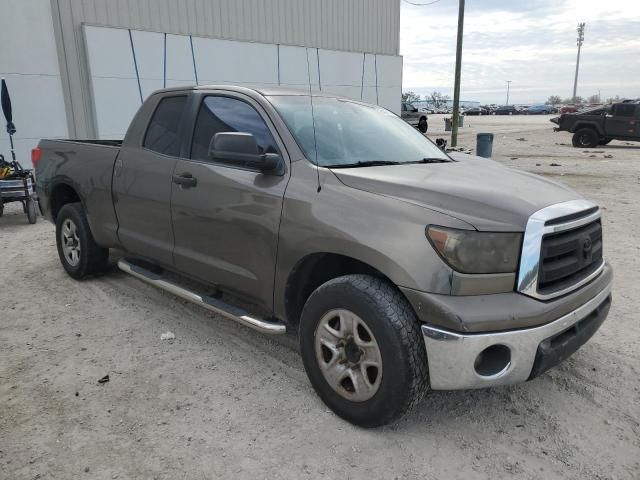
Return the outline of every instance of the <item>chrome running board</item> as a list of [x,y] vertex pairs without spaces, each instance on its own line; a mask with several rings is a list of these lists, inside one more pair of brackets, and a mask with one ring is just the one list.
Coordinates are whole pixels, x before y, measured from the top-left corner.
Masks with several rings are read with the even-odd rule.
[[161,275],[153,272],[145,268],[130,262],[125,259],[118,260],[118,268],[123,271],[137,278],[186,300],[260,332],[268,334],[286,334],[286,326],[283,324],[253,317],[243,310],[237,307],[228,304],[213,297],[196,293],[172,282],[166,279]]

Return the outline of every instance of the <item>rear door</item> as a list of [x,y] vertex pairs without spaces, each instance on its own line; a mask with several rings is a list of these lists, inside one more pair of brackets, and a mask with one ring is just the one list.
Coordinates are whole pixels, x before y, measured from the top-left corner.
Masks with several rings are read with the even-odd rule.
[[[179,160],[175,166],[174,179],[193,178],[194,182],[186,185],[178,182],[172,185],[172,216],[175,239],[174,260],[176,269],[229,291],[240,293],[261,307],[272,309],[273,290],[278,234],[283,198],[289,174],[288,158],[283,144],[267,114],[256,101],[244,95],[225,92],[218,94],[194,94],[194,108],[197,112],[189,158]],[[214,162],[208,158],[209,144],[217,132],[241,132],[254,134],[261,153],[280,153],[286,163],[286,172],[284,176],[269,175],[223,162]]]
[[610,113],[605,114],[605,135],[615,137],[632,137],[640,135],[640,128],[638,115],[639,105],[628,103],[622,103],[613,105]]
[[145,130],[138,135],[134,144],[123,146],[116,165],[113,182],[114,203],[119,225],[118,236],[123,247],[128,251],[162,264],[172,265],[173,235],[170,206],[173,172],[184,142],[182,142],[185,108],[189,97],[185,94],[159,97]]

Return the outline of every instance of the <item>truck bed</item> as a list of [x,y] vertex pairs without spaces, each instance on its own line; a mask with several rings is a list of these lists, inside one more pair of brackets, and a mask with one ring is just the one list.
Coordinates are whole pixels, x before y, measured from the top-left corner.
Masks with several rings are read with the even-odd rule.
[[116,147],[120,147],[124,140],[108,139],[101,140],[97,139],[84,140],[74,139],[54,139],[49,141],[80,144],[91,145],[105,146]]
[[51,220],[55,220],[60,199],[65,193],[63,185],[71,185],[83,201],[89,223],[96,241],[101,245],[110,246],[117,246],[117,221],[114,208],[111,188],[114,166],[123,140],[61,140],[41,140],[38,146],[41,150],[41,155],[36,167],[36,188],[43,214]]

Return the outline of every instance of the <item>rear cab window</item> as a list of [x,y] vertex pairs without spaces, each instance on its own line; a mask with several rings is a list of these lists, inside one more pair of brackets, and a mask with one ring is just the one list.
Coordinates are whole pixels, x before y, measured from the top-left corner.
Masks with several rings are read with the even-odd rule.
[[613,115],[621,117],[634,117],[636,113],[636,109],[637,105],[629,103],[624,104],[618,104],[614,106]]
[[188,96],[184,95],[172,96],[163,98],[158,104],[147,127],[142,147],[161,154],[178,157],[180,155],[181,141],[179,132],[182,118]]

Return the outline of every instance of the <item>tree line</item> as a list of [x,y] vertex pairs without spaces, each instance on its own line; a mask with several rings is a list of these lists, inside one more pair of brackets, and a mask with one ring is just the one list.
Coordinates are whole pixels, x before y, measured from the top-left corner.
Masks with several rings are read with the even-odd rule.
[[[606,103],[615,103],[623,100],[619,95],[607,98],[603,103],[600,95],[595,94],[585,98],[580,96],[573,98],[563,98],[557,95],[549,96],[545,104],[551,105],[568,104],[583,104]],[[402,92],[402,101],[404,102],[411,103],[424,100],[425,101],[429,101],[437,107],[447,103],[450,99],[450,96],[444,95],[440,92],[435,91],[423,97],[420,95],[412,91]]]
[[559,96],[555,95],[550,96],[545,103],[549,105],[568,104],[588,104],[609,103],[613,103],[620,102],[623,100],[618,94],[614,97],[610,97],[603,101],[600,96],[596,94],[585,98],[578,95],[575,99],[573,98],[567,98],[563,99]]
[[435,91],[428,95],[423,98],[418,94],[412,91],[402,92],[402,101],[404,102],[411,103],[424,100],[425,101],[430,101],[434,106],[438,107],[442,105],[447,103],[450,99],[450,95],[444,95],[440,92]]

